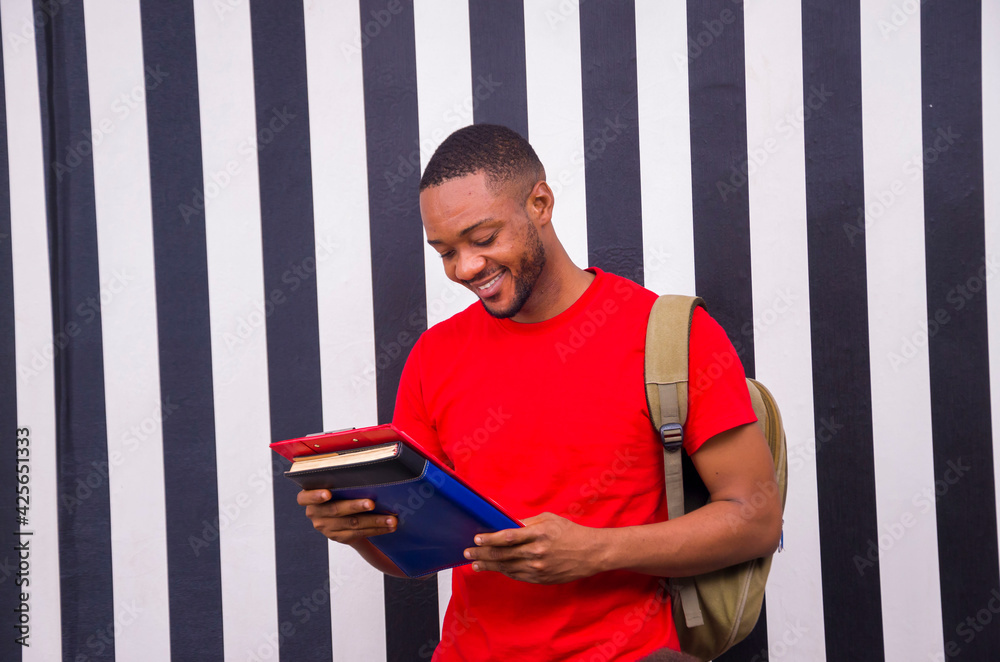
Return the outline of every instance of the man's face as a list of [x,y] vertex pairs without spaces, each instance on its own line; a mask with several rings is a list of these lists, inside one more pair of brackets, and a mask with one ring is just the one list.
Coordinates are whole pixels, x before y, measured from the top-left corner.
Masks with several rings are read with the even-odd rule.
[[524,201],[504,192],[496,195],[489,190],[483,172],[447,181],[440,185],[426,189],[420,195],[420,209],[429,244],[441,255],[447,278],[464,285],[477,295],[487,311],[497,318],[515,317],[528,300],[545,265],[545,250],[537,229],[530,219]]

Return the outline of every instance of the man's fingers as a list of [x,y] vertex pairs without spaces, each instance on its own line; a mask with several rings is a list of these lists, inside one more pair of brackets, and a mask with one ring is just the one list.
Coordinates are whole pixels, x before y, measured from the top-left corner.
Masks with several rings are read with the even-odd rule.
[[397,518],[393,516],[375,515],[367,516],[352,516],[340,519],[346,522],[348,528],[352,530],[364,530],[374,528],[385,528],[387,531],[395,529],[397,522]]
[[507,547],[525,544],[545,536],[558,532],[560,523],[567,523],[569,521],[547,512],[521,520],[524,527],[503,530],[492,533],[479,534],[475,536],[474,543],[480,546]]
[[362,513],[367,513],[375,507],[371,500],[363,499],[357,500],[333,501],[321,506],[327,509],[325,513],[329,516],[340,517],[346,517]]
[[481,572],[490,571],[495,572],[503,572],[505,568],[503,562],[495,561],[477,561],[472,564],[474,572]]
[[314,528],[332,541],[343,543],[350,543],[360,539],[386,534],[397,530],[398,518],[395,514],[371,513],[375,506],[371,499],[338,500],[331,501],[332,495],[328,489],[299,491],[296,502],[305,507],[305,514],[311,521]]
[[328,490],[321,489],[319,490],[304,490],[298,493],[297,502],[301,505],[308,507],[322,505],[324,515],[331,516],[346,516],[371,511],[374,507],[372,501],[368,499],[330,501],[331,496]]
[[331,497],[330,491],[323,489],[319,490],[303,490],[298,493],[297,498],[297,503],[304,506],[327,502]]
[[468,548],[464,551],[465,558],[470,560],[490,562],[506,562],[532,558],[532,554],[523,546],[484,546]]
[[394,516],[378,515],[359,515],[344,517],[324,517],[309,513],[311,506],[307,508],[307,513],[312,521],[314,528],[333,540],[340,542],[347,542],[360,538],[389,533],[396,530],[398,523],[398,518]]
[[506,529],[493,533],[477,534],[474,539],[474,543],[479,546],[490,547],[509,547],[522,544],[531,540],[534,538],[534,533],[528,528],[519,528],[515,529]]
[[362,539],[386,534],[395,531],[395,527],[390,528],[384,527],[378,527],[351,529],[339,529],[327,530],[321,526],[316,526],[317,530],[330,539],[336,542],[347,543]]
[[359,529],[383,527],[392,528],[398,524],[398,518],[393,515],[366,513],[343,513],[336,504],[320,504],[306,507],[305,512],[306,516],[314,522],[314,526],[334,529]]
[[495,561],[477,560],[472,565],[473,572],[498,572],[517,580],[533,583],[538,583],[537,572],[531,567],[530,563],[522,559],[514,559],[503,561]]

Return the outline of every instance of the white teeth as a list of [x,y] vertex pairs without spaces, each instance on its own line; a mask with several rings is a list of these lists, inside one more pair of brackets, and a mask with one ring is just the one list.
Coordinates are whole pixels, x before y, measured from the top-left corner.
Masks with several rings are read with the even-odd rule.
[[476,288],[481,291],[487,289],[493,285],[497,281],[501,274],[497,274],[496,276],[485,284]]

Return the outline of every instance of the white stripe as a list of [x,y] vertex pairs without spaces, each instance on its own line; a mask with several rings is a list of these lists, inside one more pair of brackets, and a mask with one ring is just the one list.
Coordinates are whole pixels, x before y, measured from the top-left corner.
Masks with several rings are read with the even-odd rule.
[[[994,262],[1000,258],[1000,196],[997,191],[1000,186],[1000,123],[996,120],[1000,114],[1000,21],[1000,2],[985,2],[982,6],[982,66],[984,177],[985,243],[987,260]],[[987,297],[993,446],[994,476],[1000,478],[1000,285],[994,280],[987,285]],[[997,501],[998,529],[1000,531],[1000,490],[994,489]]]
[[[314,222],[317,256],[318,308],[324,429],[331,430],[377,424],[376,373],[373,317],[366,148],[364,104],[359,3],[305,3],[304,10],[312,165]],[[348,546],[330,542],[329,551],[333,660],[345,662],[364,659],[378,660],[386,658],[383,576]]]
[[892,16],[900,10],[892,0],[862,0],[861,27],[865,209],[856,213],[863,230],[844,228],[867,253],[868,296],[873,428],[878,538],[856,552],[855,565],[864,568],[864,560],[878,553],[886,659],[925,659],[929,651],[943,651],[939,581],[913,581],[914,577],[935,578],[939,575],[930,404],[923,190],[920,166],[922,149],[921,50],[919,10],[902,22]]
[[92,137],[82,139],[93,148],[95,209],[98,242],[108,455],[115,614],[138,613],[132,622],[115,627],[115,651],[122,659],[170,660],[170,650],[161,395],[159,385],[157,325],[145,94],[159,80],[144,70],[139,6],[128,1],[104,2],[86,1],[85,16]]
[[[58,521],[54,367],[52,358],[58,351],[54,344],[49,270],[42,135],[32,1],[23,0],[0,3],[0,21],[4,27],[3,53],[8,153],[14,300],[15,361],[17,368],[17,425],[30,428],[30,498],[27,524],[21,529],[33,532],[30,575],[30,646],[22,649],[23,662],[41,662],[62,659]],[[13,577],[5,576],[5,590],[13,590]]]
[[695,294],[688,66],[688,41],[685,2],[666,3],[659,0],[637,0],[635,9],[641,177],[643,250],[645,287],[659,293]]
[[[419,109],[420,157],[422,172],[437,146],[453,131],[473,123],[475,105],[491,95],[490,89],[472,81],[470,35],[468,3],[464,0],[449,0],[445,2],[415,2],[415,35]],[[476,296],[466,288],[448,279],[437,251],[425,243],[424,248],[426,289],[427,323],[428,328],[476,302]],[[439,622],[442,626],[451,594],[451,570],[438,573]]]
[[573,262],[580,267],[589,266],[587,239],[581,58],[579,24],[579,0],[524,0],[524,11],[527,105],[528,109],[529,140],[546,169],[547,179],[555,195],[554,228]]
[[[473,123],[474,105],[491,94],[491,90],[481,84],[474,87],[472,82],[468,2],[464,0],[440,0],[433,2],[416,2],[414,7],[416,64],[418,85],[419,151],[420,170],[412,176],[418,179],[437,146],[453,131]],[[424,256],[426,286],[427,326],[432,326],[474,303],[476,298],[472,291],[447,279],[437,250],[424,243]]]
[[203,169],[218,472],[219,513],[238,510],[239,515],[220,527],[220,546],[225,660],[243,662],[253,653],[264,659],[276,659],[276,651],[265,656],[278,636],[271,467],[268,376],[267,370],[262,253],[250,15],[248,4],[226,5],[224,13],[210,3],[194,3],[200,108]]
[[824,433],[817,442],[813,409],[807,247],[803,108],[801,7],[792,0],[745,5],[748,157],[758,165],[750,169],[749,188],[754,329],[740,329],[743,334],[753,333],[757,376],[772,390],[780,406],[787,434],[789,479],[784,522],[784,551],[774,557],[767,593],[767,622],[771,659],[825,660],[825,649],[815,456],[817,444],[830,439]]

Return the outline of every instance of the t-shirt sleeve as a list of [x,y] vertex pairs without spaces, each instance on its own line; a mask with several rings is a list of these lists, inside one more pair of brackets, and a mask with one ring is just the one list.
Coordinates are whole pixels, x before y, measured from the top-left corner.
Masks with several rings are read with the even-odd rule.
[[415,344],[408,357],[403,370],[397,394],[393,418],[393,424],[409,436],[428,452],[451,467],[452,463],[443,450],[435,427],[428,414],[424,398],[421,361],[423,344],[420,338]]
[[690,334],[689,360],[688,412],[684,432],[684,446],[689,455],[698,450],[705,441],[720,433],[756,420],[745,381],[745,372],[736,351],[722,327],[701,307],[695,310]]

